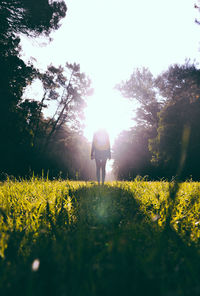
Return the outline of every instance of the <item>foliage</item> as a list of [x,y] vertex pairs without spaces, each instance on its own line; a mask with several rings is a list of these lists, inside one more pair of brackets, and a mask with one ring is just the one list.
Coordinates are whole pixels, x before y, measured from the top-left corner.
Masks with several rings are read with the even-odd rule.
[[[158,77],[156,82],[162,94],[166,99],[166,103],[159,115],[159,119],[158,134],[156,138],[150,141],[150,148],[153,153],[153,159],[162,169],[163,176],[175,175],[178,169],[182,166],[180,174],[181,173],[182,177],[187,177],[192,174],[193,178],[198,178],[199,174],[198,170],[199,162],[199,143],[200,135],[198,127],[199,126],[200,104],[199,96],[200,86],[200,71],[193,65],[186,63],[185,65],[181,66],[176,65],[172,66],[164,73]],[[181,164],[183,157],[184,159],[185,165]]]
[[[89,158],[91,146],[90,144],[83,135],[77,132],[71,130],[63,126],[54,136],[53,134],[51,142],[47,149],[38,152],[33,160],[31,160],[36,162],[31,165],[34,172],[40,175],[43,170],[48,173],[48,174],[51,179],[56,177],[60,175],[64,178],[67,178],[75,180],[95,180],[95,165]],[[40,143],[39,145],[38,145],[40,150]]]
[[116,141],[114,147],[114,167],[116,176],[120,179],[132,179],[138,175],[138,174],[143,176],[150,175],[153,179],[154,175],[154,168],[151,162],[152,155],[148,147],[149,139],[156,137],[159,118],[158,114],[162,107],[163,103],[160,99],[155,83],[155,79],[149,70],[145,68],[140,69],[136,69],[131,75],[129,79],[115,86],[125,98],[129,98],[137,108],[136,108],[134,120],[135,120],[136,124],[130,131],[123,131]]
[[[5,174],[20,176],[28,176],[34,172],[41,175],[42,171],[49,172],[49,177],[56,177],[62,174],[63,177],[89,179],[94,178],[94,167],[89,160],[89,151],[90,147],[87,141],[80,133],[80,122],[83,108],[85,104],[84,98],[89,90],[90,82],[84,73],[80,73],[80,65],[66,63],[65,67],[60,66],[56,67],[50,65],[45,73],[41,73],[29,63],[25,64],[21,58],[20,53],[20,40],[21,34],[25,34],[30,37],[43,36],[48,37],[51,31],[59,28],[61,19],[65,17],[67,8],[64,1],[52,1],[42,0],[38,2],[33,0],[21,1],[12,1],[6,0],[0,2],[0,25],[1,29],[0,36],[1,40],[0,47],[1,54],[0,59],[1,70],[0,77],[0,137],[1,141],[0,152],[0,178],[3,179]],[[43,82],[44,94],[42,101],[38,101],[37,98],[23,98],[24,89],[38,78]],[[44,110],[46,106],[51,101],[57,101],[57,110],[52,118],[44,118]],[[69,120],[71,129],[65,125]],[[73,130],[72,135],[72,127],[77,126]]]
[[132,180],[138,175],[143,176],[148,175],[153,176],[153,171],[151,161],[152,156],[148,149],[149,131],[148,127],[141,126],[136,128],[133,128],[129,131],[123,131],[118,137],[115,142],[113,147],[113,151],[114,165],[113,164],[115,174],[119,180]]
[[[119,84],[115,86],[125,98],[129,98],[135,104],[138,106],[135,118],[134,118],[139,125],[144,125],[153,127],[157,127],[158,119],[157,113],[161,110],[161,102],[158,101],[157,97],[158,95],[156,91],[155,84],[155,80],[151,72],[146,68],[142,68],[140,69],[136,69],[131,75],[127,81],[123,81]],[[139,102],[139,107],[138,105]]]
[[41,0],[37,3],[33,0],[29,0],[25,1],[21,0],[16,1],[8,0],[1,0],[0,4],[1,16],[0,22],[2,34],[12,38],[14,34],[19,33],[23,33],[29,35],[37,35],[42,33],[48,35],[51,31],[59,28],[61,18],[65,17],[66,13],[66,5],[64,1],[51,1]]
[[125,294],[148,295],[199,295],[199,267],[199,200],[200,184],[193,182],[178,183],[158,182],[146,182],[138,178],[133,182],[118,182],[108,183],[104,186],[98,186],[93,182],[50,181],[43,179],[33,178],[29,181],[23,180],[21,182],[8,180],[0,185],[0,225],[1,231],[0,248],[1,252],[0,267],[0,289],[1,295],[9,295],[18,294],[23,290],[25,295],[120,295]]
[[51,31],[58,28],[60,24],[60,20],[66,15],[66,6],[64,1],[52,1],[42,0],[37,2],[33,0],[19,1],[4,0],[6,1],[0,1],[0,54],[0,65],[1,69],[0,78],[0,136],[1,140],[0,155],[0,170],[12,174],[23,174],[27,169],[29,165],[28,160],[30,156],[31,147],[33,143],[33,132],[32,127],[27,119],[27,114],[31,112],[34,114],[38,107],[34,102],[26,102],[26,104],[22,104],[22,96],[24,89],[38,74],[31,64],[26,65],[20,57],[20,33],[30,36],[37,36],[42,33],[48,36]]
[[181,179],[186,179],[191,176],[197,180],[199,176],[199,144],[200,136],[199,132],[200,104],[200,73],[196,66],[188,61],[183,65],[171,65],[168,70],[162,73],[155,79],[147,69],[136,69],[127,81],[123,82],[117,86],[118,89],[125,98],[129,98],[134,102],[138,102],[135,121],[136,119],[136,124],[129,132],[123,132],[118,138],[115,144],[114,150],[115,160],[114,165],[117,176],[122,179],[127,179],[132,178],[139,174],[143,176],[148,175],[152,179],[156,179],[164,177],[170,179],[177,174]]
[[43,112],[44,107],[47,107],[47,104],[52,101],[56,102],[55,112],[52,117],[47,120],[45,124],[45,149],[52,138],[53,134],[57,133],[65,124],[67,124],[76,131],[80,129],[81,121],[83,118],[83,109],[86,104],[84,98],[91,93],[90,84],[90,80],[85,74],[80,72],[80,65],[76,64],[72,64],[66,63],[65,67],[60,66],[56,68],[52,65],[48,66],[47,70],[44,74],[40,74],[39,77],[43,84],[44,94],[40,103],[40,108],[38,113],[38,117],[36,127],[34,132],[35,134],[35,139],[37,139],[40,120]]
[[[80,65],[66,63],[65,67],[61,66],[57,67],[50,65],[45,73],[38,73],[37,77],[43,82],[43,95],[40,102],[27,98],[20,104],[32,133],[32,145],[27,162],[28,170],[26,168],[20,173],[21,177],[24,173],[32,174],[33,170],[38,176],[43,170],[48,173],[51,178],[59,176],[61,173],[64,178],[88,180],[95,178],[95,168],[89,158],[90,152],[90,145],[86,139],[82,134],[82,130],[83,110],[86,104],[85,99],[91,93],[90,80],[85,74],[80,72]],[[54,102],[54,113],[52,116],[45,114],[45,108]]]

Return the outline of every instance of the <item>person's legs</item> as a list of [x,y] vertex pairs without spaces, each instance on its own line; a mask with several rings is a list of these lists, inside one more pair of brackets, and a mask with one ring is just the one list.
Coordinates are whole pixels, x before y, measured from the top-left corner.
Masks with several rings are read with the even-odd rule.
[[104,184],[106,172],[105,168],[106,166],[106,162],[107,160],[106,159],[101,161],[102,175],[102,184]]
[[101,161],[99,159],[95,159],[96,161],[96,174],[98,183],[100,186],[100,175]]

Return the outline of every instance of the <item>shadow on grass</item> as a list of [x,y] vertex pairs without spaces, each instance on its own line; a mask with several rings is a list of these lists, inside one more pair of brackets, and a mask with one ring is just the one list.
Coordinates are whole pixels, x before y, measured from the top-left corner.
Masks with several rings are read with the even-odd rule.
[[[40,218],[40,226],[37,233],[24,231],[20,232],[14,229],[7,234],[9,237],[5,254],[5,258],[0,260],[0,295],[81,295],[192,295],[199,295],[200,291],[199,275],[200,271],[199,261],[200,257],[196,247],[183,241],[167,222],[165,228],[161,230],[156,223],[151,221],[140,209],[140,205],[134,198],[133,194],[120,188],[108,186],[93,186],[89,188],[85,187],[70,193],[73,202],[71,222],[66,208],[67,198],[63,198],[55,205],[54,210],[47,203],[45,211]],[[40,263],[38,268],[34,271],[33,261]]]

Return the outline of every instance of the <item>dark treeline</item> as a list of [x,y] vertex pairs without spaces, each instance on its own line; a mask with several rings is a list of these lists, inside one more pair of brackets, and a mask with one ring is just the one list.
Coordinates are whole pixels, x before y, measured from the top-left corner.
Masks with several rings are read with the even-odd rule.
[[[49,174],[49,177],[56,177],[62,173],[62,177],[86,179],[87,180],[94,177],[94,168],[88,156],[90,148],[89,144],[81,133],[81,125],[82,111],[85,104],[85,99],[91,91],[90,85],[90,81],[85,74],[80,72],[80,66],[75,64],[70,64],[66,62],[65,66],[56,67],[49,64],[45,73],[41,73],[31,64],[25,64],[20,55],[20,34],[24,34],[32,38],[36,37],[40,35],[48,37],[50,32],[59,28],[61,19],[66,15],[67,8],[64,1],[59,1],[49,2],[45,0],[36,1],[32,0],[28,1],[17,1],[5,0],[0,2],[0,82],[0,167],[1,177],[6,175],[23,176],[28,176],[34,174]],[[25,88],[36,80],[40,80],[43,94],[41,98],[24,98]],[[44,116],[47,105],[52,102],[57,106],[54,115],[50,117]]]
[[135,118],[136,125],[128,131],[122,132],[116,141],[114,147],[114,155],[115,159],[114,166],[115,172],[119,179],[132,179],[138,175],[143,176],[149,176],[150,179],[156,179],[163,178],[170,179],[177,175],[182,179],[192,178],[197,180],[200,176],[200,127],[200,70],[193,64],[188,61],[183,65],[172,65],[164,72],[155,78],[148,69],[136,69],[127,81],[123,81],[119,84],[116,87],[124,97],[132,100],[133,106],[137,106]]

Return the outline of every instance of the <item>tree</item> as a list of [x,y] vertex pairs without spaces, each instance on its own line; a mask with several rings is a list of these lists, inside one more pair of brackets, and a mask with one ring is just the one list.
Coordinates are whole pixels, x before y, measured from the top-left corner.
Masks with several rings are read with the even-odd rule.
[[118,137],[115,142],[113,147],[114,167],[114,173],[117,178],[123,180],[130,180],[134,179],[138,175],[143,176],[147,176],[153,177],[154,175],[153,168],[151,162],[151,154],[148,149],[149,132],[147,128],[139,126],[141,127],[133,128],[128,131],[123,131]]
[[53,135],[58,132],[60,128],[67,124],[72,128],[77,130],[80,128],[81,120],[83,117],[83,109],[86,105],[85,101],[85,97],[91,94],[92,89],[90,87],[90,80],[85,74],[80,72],[80,65],[76,64],[72,64],[66,63],[65,67],[59,66],[60,67],[49,66],[47,71],[43,74],[39,76],[43,83],[44,94],[40,103],[40,108],[38,114],[38,118],[36,126],[35,135],[35,140],[37,137],[39,127],[40,117],[44,109],[50,101],[56,101],[56,107],[53,116],[46,121],[45,128],[46,137],[45,144],[45,148],[49,143]]
[[42,171],[46,174],[48,173],[49,178],[57,177],[60,176],[64,178],[73,179],[89,180],[94,179],[95,175],[95,166],[93,162],[89,159],[90,151],[90,145],[80,132],[75,131],[64,125],[57,132],[52,135],[52,139],[48,146],[48,149],[39,149],[35,155],[32,155],[31,162],[29,162],[31,167],[31,172],[34,171],[34,173],[40,175]]
[[158,136],[150,141],[150,148],[153,153],[153,160],[160,169],[162,174],[167,177],[178,174],[184,178],[188,177],[191,175],[196,179],[199,175],[198,165],[200,165],[199,154],[199,148],[200,134],[199,130],[200,118],[200,70],[196,69],[195,65],[187,63],[184,65],[173,65],[165,72],[157,78],[156,82],[161,94],[165,97],[166,103],[159,116]]
[[[35,78],[37,71],[30,65],[26,65],[20,58],[20,33],[26,34],[30,36],[37,36],[41,34],[49,35],[50,31],[59,27],[60,19],[65,16],[66,8],[64,1],[54,2],[49,2],[46,0],[37,1],[31,0],[23,1],[21,0],[17,1],[5,0],[0,2],[0,59],[0,65],[1,69],[0,78],[0,136],[1,140],[0,155],[0,170],[14,173],[21,170],[25,161],[25,156],[32,143],[32,132],[25,116],[26,112],[20,105],[24,88]],[[33,109],[33,104],[30,102],[30,108]],[[27,108],[28,102],[25,107]]]
[[115,166],[120,178],[132,178],[138,173],[141,175],[149,175],[154,178],[163,177],[171,179],[172,176],[177,175],[181,178],[187,178],[191,176],[196,179],[199,178],[199,168],[200,164],[199,151],[200,133],[199,129],[200,121],[200,71],[189,60],[183,65],[171,65],[168,70],[161,74],[155,79],[147,70],[137,71],[132,74],[130,79],[118,86],[118,88],[124,96],[135,100],[141,104],[137,111],[136,125],[128,132],[121,135],[118,140],[115,150]]
[[158,121],[158,117],[157,115],[161,108],[161,101],[159,101],[158,94],[155,87],[155,80],[151,72],[146,68],[137,69],[131,74],[130,78],[126,81],[122,81],[120,84],[116,85],[116,87],[124,97],[130,99],[137,107],[136,115],[134,119],[136,120],[137,124],[146,126],[150,127],[157,127]]
[[1,36],[4,40],[7,49],[6,41],[6,37],[15,38],[15,34],[22,33],[32,36],[35,36],[41,34],[45,34],[47,37],[52,30],[57,30],[60,25],[59,23],[62,18],[65,17],[67,8],[64,1],[52,1],[42,0],[38,1],[30,0],[1,0],[0,3],[1,19],[0,17]]
[[127,81],[123,81],[119,84],[116,87],[125,98],[129,98],[137,107],[135,119],[136,125],[129,131],[123,132],[117,140],[114,147],[114,163],[115,171],[119,178],[131,179],[138,175],[154,175],[154,169],[151,163],[151,154],[148,148],[149,139],[153,138],[157,135],[158,118],[158,114],[161,109],[163,103],[160,99],[159,94],[155,86],[155,79],[148,69],[144,68],[142,69],[136,69]]

